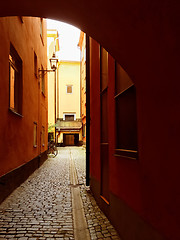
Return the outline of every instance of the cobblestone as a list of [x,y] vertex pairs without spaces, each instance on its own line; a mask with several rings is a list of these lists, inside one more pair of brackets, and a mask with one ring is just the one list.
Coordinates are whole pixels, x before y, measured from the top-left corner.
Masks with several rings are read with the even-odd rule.
[[95,200],[91,192],[90,193],[90,188],[85,186],[86,179],[85,178],[85,161],[82,160],[85,159],[85,151],[81,148],[73,148],[70,150],[74,160],[76,169],[77,171],[78,180],[80,185],[81,198],[82,198],[85,214],[89,230],[90,230],[91,239],[113,239],[110,237],[116,237],[117,240],[121,240],[116,231],[107,218],[97,205]]
[[90,233],[91,239],[120,239],[112,226],[105,216],[98,207],[92,195],[89,190],[85,185],[85,150],[81,147],[73,147],[69,148],[59,148],[59,155],[55,158],[50,158],[38,169],[19,187],[0,205],[0,240],[4,239],[23,240],[33,240],[37,239],[42,240],[60,239],[74,240],[73,218],[72,209],[70,175],[70,153],[74,160],[77,171],[78,179],[80,186],[80,192],[83,203],[85,215]]

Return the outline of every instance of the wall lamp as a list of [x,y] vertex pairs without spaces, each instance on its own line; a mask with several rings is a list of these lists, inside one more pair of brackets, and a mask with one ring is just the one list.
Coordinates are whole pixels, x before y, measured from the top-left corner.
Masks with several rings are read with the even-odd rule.
[[55,72],[57,68],[58,58],[57,60],[56,56],[54,51],[53,54],[51,58],[49,59],[50,63],[51,69],[38,69],[39,78],[41,78],[48,72]]
[[[56,123],[56,74],[58,59],[57,60],[56,56],[54,51],[53,54],[51,58],[50,59],[49,58],[50,62],[51,69],[39,69],[38,71],[39,75],[39,79],[40,77],[43,78],[45,74],[45,73],[49,72],[53,72],[55,73],[54,77],[55,75],[54,82],[54,96],[55,100],[54,98],[55,106],[53,107],[55,107],[54,111],[55,115],[55,125]],[[55,128],[55,145],[57,141],[56,140],[56,125]]]

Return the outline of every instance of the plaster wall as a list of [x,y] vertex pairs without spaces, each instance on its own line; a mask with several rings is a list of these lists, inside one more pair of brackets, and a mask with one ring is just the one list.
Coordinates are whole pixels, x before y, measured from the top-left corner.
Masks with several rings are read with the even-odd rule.
[[[46,79],[45,82],[45,93],[42,95],[41,88],[41,79],[37,78],[34,73],[34,52],[36,52],[38,68],[42,65],[45,69],[47,63],[46,52],[46,21],[43,19],[43,39],[40,35],[40,18],[23,17],[22,20],[18,17],[0,18],[0,69],[1,67],[0,76],[1,81],[0,96],[1,107],[0,130],[0,155],[3,156],[0,160],[0,176],[1,176],[28,162],[36,157],[47,149],[47,138],[46,138],[43,146],[41,132],[42,134],[42,127],[45,127],[45,137],[47,135],[47,90]],[[10,44],[11,42],[22,60],[22,74],[23,84],[22,107],[22,116],[19,116],[9,110],[9,62]],[[34,122],[37,122],[37,147],[33,147],[34,131]]]
[[[179,222],[178,218],[179,214],[178,202],[179,196],[177,189],[178,178],[178,174],[172,161],[166,162],[168,155],[164,153],[162,161],[161,160],[158,146],[162,147],[164,141],[159,141],[152,136],[152,132],[157,135],[161,133],[163,137],[167,140],[166,134],[155,127],[159,120],[157,110],[159,101],[157,95],[155,96],[155,92],[151,92],[151,88],[146,88],[146,93],[142,91],[141,86],[135,84],[137,92],[137,100],[138,144],[138,160],[127,159],[127,158],[114,156],[116,147],[115,140],[116,129],[115,126],[115,102],[114,98],[115,92],[115,64],[113,56],[109,55],[108,60],[108,123],[109,145],[109,183],[110,193],[118,199],[120,204],[121,200],[130,209],[140,216],[145,223],[148,223],[151,228],[156,230],[162,235],[163,239],[179,239],[179,230],[178,228]],[[101,182],[100,139],[100,79],[99,44],[91,38],[90,43],[90,85],[91,103],[90,114],[91,118],[90,127],[90,170],[92,182],[92,188],[95,192],[96,197],[99,193],[95,186],[100,186]],[[147,239],[151,236],[151,230],[145,230],[141,227],[138,231],[144,231],[141,235],[142,239]],[[108,215],[117,215],[109,209],[108,211],[106,206],[104,209]],[[153,108],[149,108],[150,101],[155,103]],[[143,116],[147,115],[149,116],[144,123]],[[146,140],[142,142],[142,136],[146,136]],[[133,239],[140,239],[139,236],[133,236]],[[161,98],[163,90],[159,89],[160,93]],[[125,239],[132,239],[127,237],[127,233]],[[143,151],[145,146],[147,151]],[[160,236],[156,239],[162,239]],[[144,96],[147,94],[149,98]],[[152,116],[150,113],[156,114]],[[111,198],[110,199],[111,206]]]
[[[76,119],[81,117],[80,114],[80,62],[65,62],[61,61],[58,69],[59,81],[59,87],[60,105],[59,103],[60,108],[59,110],[60,114],[60,118],[63,118],[63,114],[66,113],[76,113]],[[72,94],[67,93],[66,88],[67,85],[72,85]]]
[[[57,94],[58,78],[57,71],[55,72],[49,72],[47,73],[48,87],[48,122],[49,126],[53,126],[55,125],[55,73],[56,75],[56,94]],[[59,51],[58,35],[58,31],[56,30],[47,30],[47,69],[50,70],[51,70],[50,62],[49,60],[52,56],[55,50],[58,51]],[[50,129],[50,131],[55,133],[55,129],[56,128],[52,127]],[[57,110],[58,103],[59,99],[58,100],[58,95],[56,95],[57,104],[56,109]],[[56,110],[56,118],[59,118],[58,113]],[[55,39],[56,41],[56,49],[55,46]]]
[[[85,129],[86,119],[86,35],[85,33],[81,31],[78,45],[79,45],[81,52],[80,72],[81,90],[81,113],[82,123],[84,126]],[[82,138],[84,145],[86,142],[86,130],[84,130],[85,134]]]

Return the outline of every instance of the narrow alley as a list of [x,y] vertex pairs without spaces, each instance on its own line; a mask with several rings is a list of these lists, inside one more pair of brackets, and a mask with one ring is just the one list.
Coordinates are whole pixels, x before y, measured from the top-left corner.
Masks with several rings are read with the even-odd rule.
[[[82,147],[66,147],[64,148],[58,148],[58,155],[54,158],[50,158],[38,169],[19,187],[0,205],[0,239],[19,239],[23,240],[46,239],[112,239],[119,239],[117,232],[115,230],[106,217],[99,208],[90,192],[89,188],[85,186],[85,149]],[[86,236],[79,238],[76,229],[76,222],[80,221],[78,216],[74,216],[73,204],[77,204],[72,202],[73,189],[79,190],[80,194],[80,201],[82,198],[83,211],[85,223],[88,228]],[[76,178],[77,184],[74,184],[73,175]],[[83,230],[81,225],[79,231]],[[73,199],[76,201],[77,197]]]

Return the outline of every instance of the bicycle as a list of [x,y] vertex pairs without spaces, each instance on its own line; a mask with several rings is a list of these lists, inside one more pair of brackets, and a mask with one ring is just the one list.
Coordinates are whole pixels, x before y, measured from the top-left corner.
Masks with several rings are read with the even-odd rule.
[[53,158],[57,156],[58,152],[57,148],[54,141],[52,141],[48,143],[48,155],[49,157],[53,157]]

